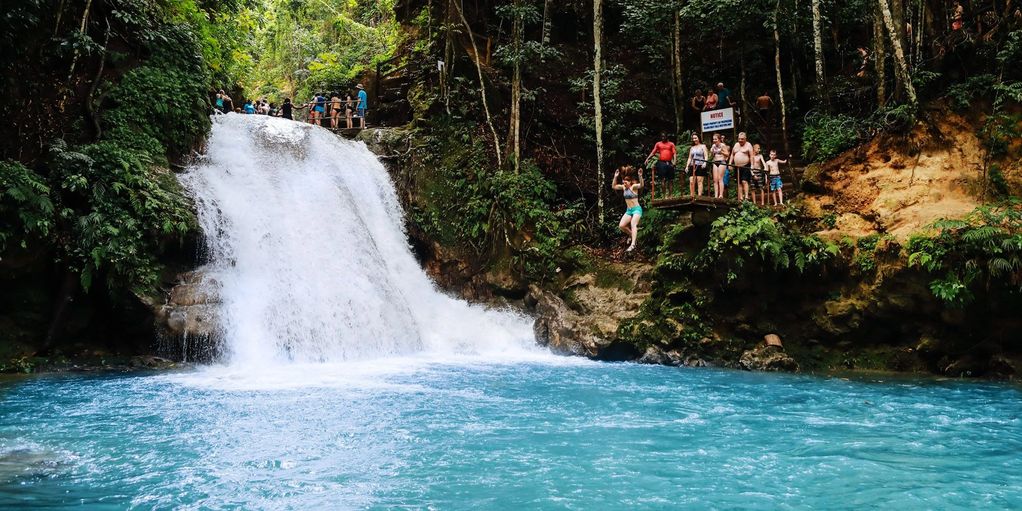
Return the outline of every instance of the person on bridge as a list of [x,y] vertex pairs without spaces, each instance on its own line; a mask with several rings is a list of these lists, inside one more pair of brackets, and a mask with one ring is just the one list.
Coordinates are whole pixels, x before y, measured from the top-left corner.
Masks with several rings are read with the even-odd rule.
[[710,147],[710,154],[712,155],[713,167],[712,171],[713,175],[713,180],[714,198],[724,198],[725,194],[724,180],[724,176],[728,151],[726,144],[722,143],[720,134],[714,134],[712,139],[713,143]]
[[693,134],[691,138],[691,146],[685,167],[686,173],[689,177],[690,195],[694,197],[703,196],[704,181],[708,173],[707,168],[707,161],[708,149],[706,145],[702,143],[700,138],[697,134]]
[[752,194],[752,199],[754,203],[762,206],[766,206],[765,179],[764,173],[766,166],[765,160],[761,153],[761,148],[760,144],[753,144],[754,154],[751,168],[752,178],[751,182]]
[[[612,189],[622,191],[626,206],[626,210],[619,223],[619,228],[630,237],[630,244],[626,252],[634,251],[636,244],[638,227],[643,211],[638,199],[644,183],[642,168],[638,169],[638,183],[633,182],[631,175],[633,167],[627,166],[615,171],[612,182]],[[624,177],[620,176],[624,170]],[[617,182],[621,177],[621,183]]]
[[659,156],[654,168],[654,186],[659,179],[662,179],[665,186],[666,194],[669,197],[673,192],[676,171],[674,163],[676,158],[676,145],[671,141],[666,133],[661,133],[661,141],[657,142],[646,160],[648,163],[655,155]]
[[366,126],[366,115],[368,107],[368,96],[362,84],[357,84],[358,94],[357,112],[360,122],[360,128],[364,129]]
[[293,105],[290,98],[285,98],[280,110],[282,118],[290,120],[293,120]]
[[346,96],[344,103],[345,110],[346,126],[347,129],[353,129],[353,122],[354,102],[350,93],[350,91]]
[[783,185],[779,165],[783,163],[787,163],[787,160],[778,160],[776,150],[770,150],[770,160],[766,162],[766,166],[768,173],[769,184],[772,201],[774,205],[783,205]]
[[749,200],[749,186],[751,179],[751,164],[753,160],[754,153],[754,149],[752,145],[748,140],[745,132],[738,133],[738,140],[732,149],[729,163],[735,167],[737,171],[737,197],[739,201],[745,200]]

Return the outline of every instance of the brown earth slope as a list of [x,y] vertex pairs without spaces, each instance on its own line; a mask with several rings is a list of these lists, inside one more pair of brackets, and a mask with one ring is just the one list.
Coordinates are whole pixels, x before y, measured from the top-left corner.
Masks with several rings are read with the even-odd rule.
[[847,151],[831,161],[807,170],[808,188],[814,192],[806,195],[805,202],[810,212],[821,216],[831,214],[836,216],[835,228],[822,234],[861,236],[877,232],[891,234],[902,240],[938,219],[961,217],[981,204],[984,151],[976,134],[976,126],[961,116],[949,111],[940,111],[928,116],[929,120],[919,122],[909,134],[896,136],[883,135],[864,145]]

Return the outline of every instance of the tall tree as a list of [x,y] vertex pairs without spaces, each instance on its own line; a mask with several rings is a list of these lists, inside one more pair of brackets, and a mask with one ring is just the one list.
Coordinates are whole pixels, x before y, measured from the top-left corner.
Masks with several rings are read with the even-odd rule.
[[494,126],[491,115],[487,98],[484,75],[482,68],[480,53],[474,35],[462,8],[460,0],[456,0],[454,4],[464,27],[470,40],[473,51],[472,58],[475,64],[480,84],[480,91],[481,99],[487,124],[493,137],[493,142],[497,160],[498,167],[503,167],[502,154],[500,147],[500,139]]
[[603,0],[593,0],[594,14],[593,23],[594,45],[594,80],[593,86],[594,102],[594,118],[597,159],[596,172],[598,194],[597,199],[598,222],[602,222],[604,217],[604,194],[603,190],[605,186],[603,169],[604,163],[603,130],[603,119],[601,99],[602,57],[603,22]]
[[813,33],[815,66],[818,94],[825,98],[825,70],[822,37],[822,16],[820,8],[820,0],[812,0],[811,4]]
[[905,94],[910,105],[917,105],[917,99],[915,90],[912,84],[906,59],[904,49],[904,42],[902,36],[902,32],[895,25],[888,0],[878,0],[878,4],[890,43],[893,49],[896,76],[901,85],[902,90]]
[[881,108],[886,104],[886,66],[887,58],[883,24],[879,10],[879,6],[876,6],[874,10],[878,13],[874,16],[873,31],[873,48],[872,52],[875,77],[874,82],[876,86],[877,105]]
[[679,137],[684,128],[685,98],[682,78],[682,74],[681,35],[682,37],[680,10],[675,10],[674,15],[673,42],[671,54],[672,72],[672,89],[673,93],[676,127],[676,133]]
[[774,61],[778,93],[778,97],[781,113],[781,124],[783,141],[786,153],[790,151],[788,142],[787,123],[787,114],[781,68],[780,37],[779,28],[779,24],[781,0],[776,0],[773,23],[773,33],[775,49],[775,56]]
[[517,174],[520,170],[521,148],[521,96],[522,84],[521,61],[523,56],[522,43],[524,28],[524,14],[522,10],[522,0],[514,0],[514,9],[512,27],[512,34],[513,68],[510,124],[513,161],[514,170]]

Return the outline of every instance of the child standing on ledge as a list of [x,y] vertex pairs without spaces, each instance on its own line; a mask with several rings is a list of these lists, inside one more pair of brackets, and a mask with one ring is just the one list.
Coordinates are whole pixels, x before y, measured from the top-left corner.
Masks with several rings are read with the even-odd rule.
[[770,150],[770,160],[766,162],[768,173],[770,196],[775,205],[783,205],[783,185],[779,165],[783,163],[787,163],[787,160],[781,160],[777,159],[777,150]]

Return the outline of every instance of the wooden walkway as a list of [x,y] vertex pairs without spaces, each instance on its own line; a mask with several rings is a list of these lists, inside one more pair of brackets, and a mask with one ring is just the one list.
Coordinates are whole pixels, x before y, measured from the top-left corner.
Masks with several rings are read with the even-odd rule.
[[713,209],[722,208],[729,209],[737,205],[739,201],[732,199],[721,199],[704,196],[678,196],[680,197],[659,198],[651,201],[651,207],[659,209],[667,209],[688,211],[702,209]]

